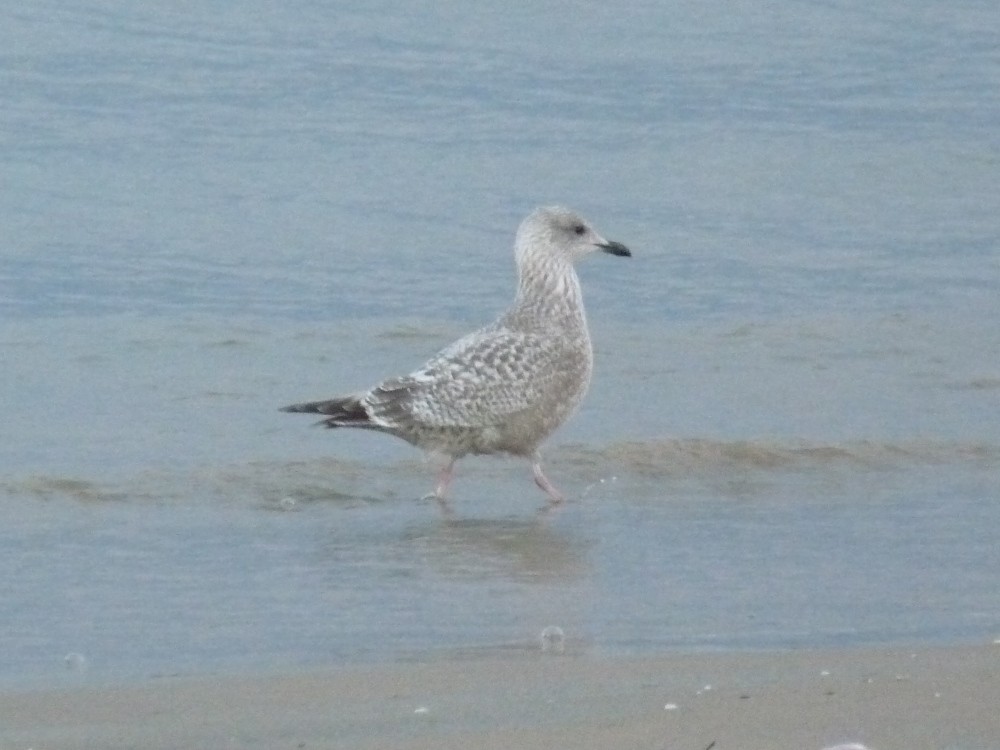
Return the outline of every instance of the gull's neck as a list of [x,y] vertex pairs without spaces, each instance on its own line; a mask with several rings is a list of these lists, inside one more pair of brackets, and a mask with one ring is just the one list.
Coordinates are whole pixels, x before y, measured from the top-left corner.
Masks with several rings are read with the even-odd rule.
[[576,319],[586,328],[581,288],[578,277],[569,259],[557,258],[534,259],[529,263],[522,263],[518,269],[519,279],[517,295],[511,312],[513,316],[542,325],[549,319],[558,318],[562,321]]

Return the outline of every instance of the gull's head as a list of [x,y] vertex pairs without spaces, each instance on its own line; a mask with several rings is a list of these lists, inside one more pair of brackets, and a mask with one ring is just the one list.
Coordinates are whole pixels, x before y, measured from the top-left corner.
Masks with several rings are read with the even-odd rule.
[[519,265],[543,259],[563,259],[573,262],[595,251],[602,251],[613,255],[627,257],[631,256],[629,249],[623,244],[605,239],[581,216],[568,208],[554,206],[537,208],[521,224],[516,235],[515,254]]

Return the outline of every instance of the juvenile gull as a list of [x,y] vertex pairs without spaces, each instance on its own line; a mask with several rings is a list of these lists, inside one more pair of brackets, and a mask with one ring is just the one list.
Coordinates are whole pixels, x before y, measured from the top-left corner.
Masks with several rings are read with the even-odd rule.
[[530,458],[535,482],[557,504],[564,498],[541,469],[539,445],[574,412],[591,382],[592,348],[574,262],[597,250],[618,256],[632,255],[626,245],[603,238],[586,220],[565,207],[536,208],[519,226],[514,248],[519,280],[514,304],[494,322],[457,340],[409,375],[388,379],[367,391],[328,400],[289,405],[281,410],[329,415],[320,423],[330,428],[353,427],[388,433],[449,459],[439,476],[434,496],[443,503],[451,480],[455,461],[464,456],[503,453]]

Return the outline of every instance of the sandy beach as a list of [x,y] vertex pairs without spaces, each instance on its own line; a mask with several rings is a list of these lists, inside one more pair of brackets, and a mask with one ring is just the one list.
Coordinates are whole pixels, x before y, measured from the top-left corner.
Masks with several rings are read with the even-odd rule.
[[475,657],[283,674],[161,679],[111,687],[5,692],[0,695],[0,746],[6,750],[81,748],[334,748],[469,749],[597,748],[815,750],[854,742],[875,750],[934,748],[962,750],[996,750],[1000,745],[1000,645],[711,654],[671,654],[638,658],[605,658],[574,654],[522,654],[507,658]]

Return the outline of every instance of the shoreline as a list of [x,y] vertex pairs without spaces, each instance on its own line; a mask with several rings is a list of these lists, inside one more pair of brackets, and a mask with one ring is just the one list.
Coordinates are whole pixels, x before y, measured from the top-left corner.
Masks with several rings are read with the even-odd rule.
[[638,658],[541,653],[503,657],[459,658],[235,676],[173,677],[113,686],[0,691],[0,748],[223,748],[398,748],[402,750],[467,748],[622,748],[816,750],[856,742],[872,750],[937,748],[996,750],[1000,745],[1000,644],[976,645],[818,649],[767,652],[669,653]]

